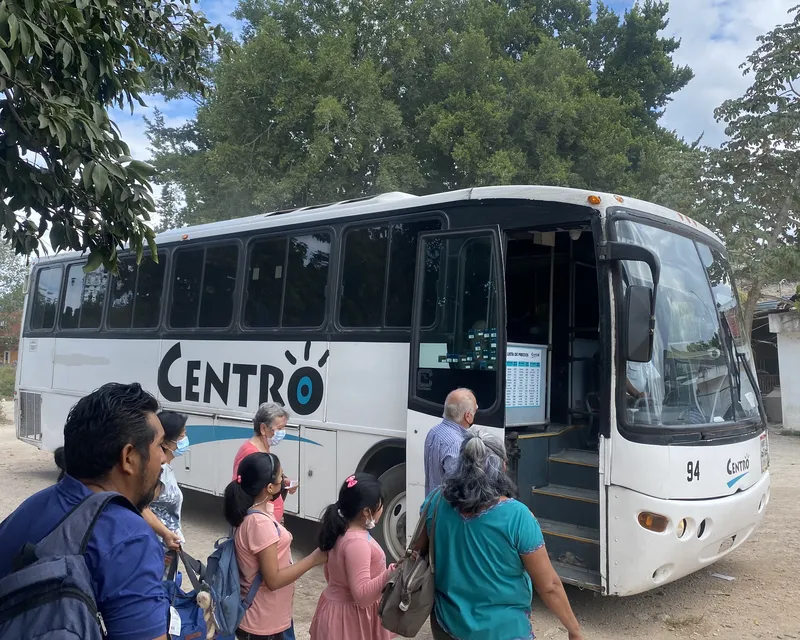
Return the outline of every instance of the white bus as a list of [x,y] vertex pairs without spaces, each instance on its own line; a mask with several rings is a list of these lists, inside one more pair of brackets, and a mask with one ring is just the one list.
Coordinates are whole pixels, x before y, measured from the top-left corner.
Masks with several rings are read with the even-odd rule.
[[769,498],[768,441],[749,347],[722,242],[708,230],[684,215],[631,198],[553,187],[507,186],[472,189],[421,197],[397,193],[174,230],[158,236],[158,262],[123,257],[118,278],[101,270],[84,274],[85,258],[72,253],[38,261],[32,269],[19,354],[16,403],[18,437],[49,451],[61,445],[64,417],[79,397],[109,381],[140,381],[165,407],[189,414],[190,453],[174,462],[182,486],[219,496],[230,479],[235,451],[252,433],[252,417],[260,401],[284,402],[293,412],[288,438],[275,449],[288,476],[300,479],[300,490],[286,501],[286,512],[314,521],[336,497],[341,481],[357,469],[380,476],[385,490],[385,514],[375,533],[390,557],[398,558],[415,523],[424,492],[423,449],[426,432],[441,419],[445,394],[459,386],[473,389],[480,405],[476,423],[504,434],[519,495],[540,520],[554,564],[565,582],[606,594],[627,595],[645,591],[705,567],[743,544],[761,521]]

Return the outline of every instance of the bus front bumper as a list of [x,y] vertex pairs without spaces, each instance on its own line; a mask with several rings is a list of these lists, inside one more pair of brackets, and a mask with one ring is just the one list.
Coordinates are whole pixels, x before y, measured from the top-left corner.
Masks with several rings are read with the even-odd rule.
[[[756,484],[744,491],[726,497],[704,500],[663,500],[644,495],[623,487],[611,486],[608,490],[608,545],[609,559],[608,592],[612,595],[635,595],[681,578],[713,563],[735,550],[747,541],[763,519],[770,495],[770,478],[768,470]],[[655,533],[639,525],[638,517],[643,511],[666,516],[670,521],[664,533]],[[685,533],[679,538],[680,526],[685,519]]]

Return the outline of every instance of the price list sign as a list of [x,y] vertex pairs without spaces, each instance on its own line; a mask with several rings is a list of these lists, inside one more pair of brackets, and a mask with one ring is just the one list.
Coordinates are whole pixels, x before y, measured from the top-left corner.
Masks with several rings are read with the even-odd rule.
[[539,345],[531,345],[509,344],[507,348],[506,361],[506,392],[507,424],[513,424],[538,423],[544,421],[546,356],[547,348]]

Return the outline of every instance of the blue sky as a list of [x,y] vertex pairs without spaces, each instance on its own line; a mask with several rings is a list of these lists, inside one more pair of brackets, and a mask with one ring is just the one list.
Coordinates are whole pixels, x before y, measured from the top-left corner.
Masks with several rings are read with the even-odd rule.
[[[662,124],[692,142],[703,134],[705,143],[717,145],[724,140],[724,127],[714,121],[713,110],[726,99],[738,96],[747,88],[749,81],[742,76],[739,66],[756,46],[756,37],[787,21],[787,11],[798,4],[797,0],[671,0],[668,33],[681,39],[682,45],[674,57],[679,64],[688,64],[695,72],[695,79],[676,96],[667,109]],[[132,117],[129,112],[113,111],[112,116],[120,127],[136,158],[145,160],[149,157],[142,116],[151,113],[155,106],[163,112],[168,124],[178,125],[194,115],[194,105],[189,101],[165,102],[157,96],[146,97],[147,109],[138,109]],[[219,23],[237,33],[239,24],[229,15],[236,4],[230,0],[200,0],[199,5],[213,23]],[[634,0],[611,0],[608,4],[621,13],[633,5]]]

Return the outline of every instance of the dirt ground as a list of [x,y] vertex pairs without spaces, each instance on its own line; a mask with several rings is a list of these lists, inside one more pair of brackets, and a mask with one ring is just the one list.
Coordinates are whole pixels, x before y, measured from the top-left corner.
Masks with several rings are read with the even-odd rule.
[[[567,590],[576,614],[584,626],[587,640],[664,640],[678,638],[723,638],[734,640],[800,638],[800,508],[800,484],[797,474],[800,469],[800,438],[771,434],[772,497],[764,524],[751,540],[714,567],[644,595],[622,599],[597,597],[587,592]],[[57,474],[51,455],[15,440],[13,426],[3,418],[0,422],[0,518],[4,518],[25,498],[56,481]],[[227,529],[221,514],[221,504],[218,498],[187,492],[183,515],[187,549],[194,556],[203,557],[209,553],[215,540],[225,534]],[[305,640],[318,597],[324,587],[323,571],[317,569],[304,576],[297,584],[294,611],[298,639]],[[534,628],[538,639],[564,639],[568,635],[537,599],[534,603]],[[295,557],[308,552],[314,547],[315,524],[290,518],[287,525],[295,536]],[[732,583],[710,576],[711,570],[737,578]],[[428,640],[431,636],[426,628],[417,638]]]

